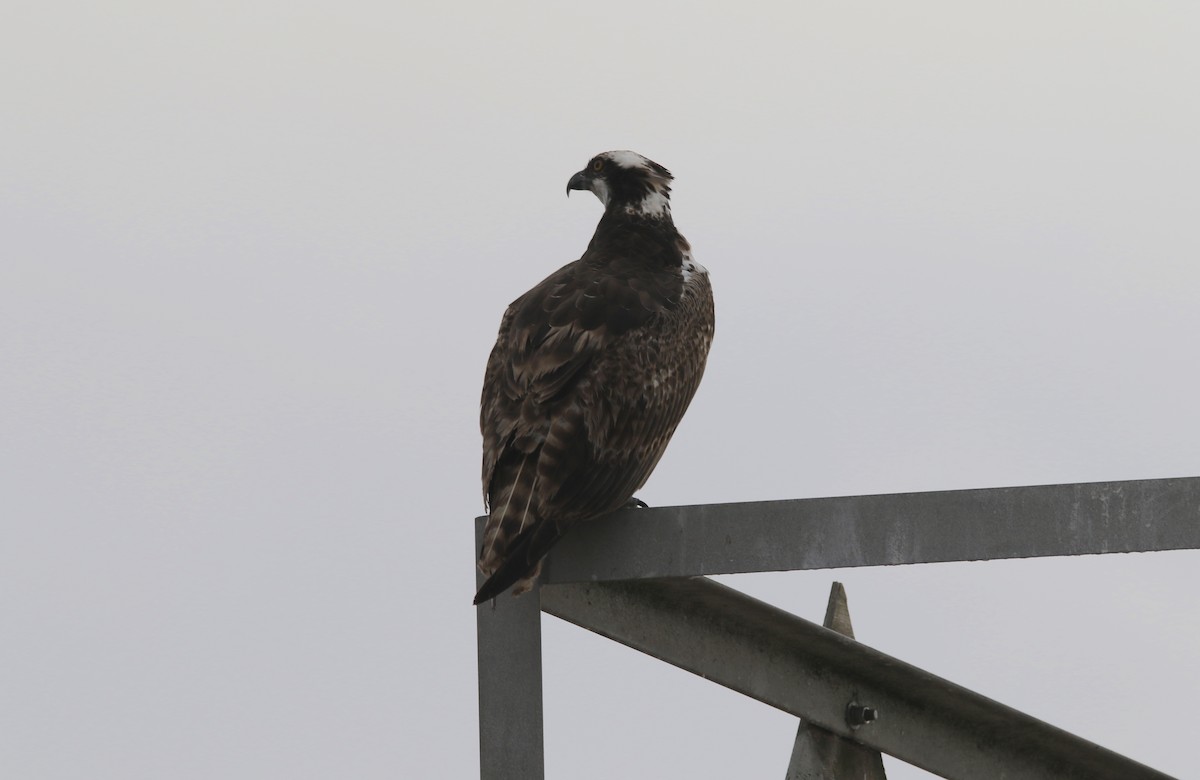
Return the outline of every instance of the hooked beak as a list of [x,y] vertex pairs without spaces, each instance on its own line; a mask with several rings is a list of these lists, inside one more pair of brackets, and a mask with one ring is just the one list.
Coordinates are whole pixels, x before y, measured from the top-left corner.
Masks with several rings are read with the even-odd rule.
[[584,190],[589,191],[592,189],[591,184],[591,176],[585,171],[580,171],[571,177],[567,185],[567,193],[568,197],[571,190]]

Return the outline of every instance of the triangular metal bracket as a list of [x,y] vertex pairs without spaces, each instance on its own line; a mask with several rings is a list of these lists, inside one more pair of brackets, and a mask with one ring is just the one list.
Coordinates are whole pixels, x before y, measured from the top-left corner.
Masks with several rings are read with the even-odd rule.
[[[801,719],[798,729],[785,780],[887,780],[880,753]],[[833,582],[823,623],[825,627],[851,639],[855,638],[848,607],[846,592],[842,582]],[[878,710],[856,702],[848,704],[848,719],[857,724],[856,728],[869,727],[878,717]]]
[[[793,714],[830,733],[955,780],[1002,777],[1008,780],[1169,780],[1168,776],[861,644],[843,634],[809,622],[698,575],[1200,548],[1200,478],[1185,478],[641,509],[620,512],[603,521],[575,528],[547,560],[541,587],[520,598],[505,596],[477,608],[481,777],[485,780],[539,780],[543,779],[540,612],[544,611]],[[477,518],[475,550],[480,546],[484,518]]]

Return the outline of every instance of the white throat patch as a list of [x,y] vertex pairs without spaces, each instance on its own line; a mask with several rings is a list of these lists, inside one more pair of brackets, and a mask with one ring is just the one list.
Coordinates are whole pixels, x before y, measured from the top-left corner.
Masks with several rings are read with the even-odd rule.
[[606,182],[600,178],[596,178],[591,181],[590,186],[591,190],[607,209],[609,199],[609,190]]

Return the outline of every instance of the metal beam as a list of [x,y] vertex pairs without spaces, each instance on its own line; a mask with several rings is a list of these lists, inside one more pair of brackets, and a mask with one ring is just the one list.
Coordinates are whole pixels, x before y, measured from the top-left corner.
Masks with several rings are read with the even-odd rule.
[[[930,562],[1200,548],[1200,478],[1171,479],[830,498],[633,510],[573,529],[547,560],[544,583],[561,583]],[[928,769],[925,761],[866,739],[900,730],[913,742],[934,750],[946,727],[960,743],[974,734],[978,754],[1010,753],[1016,762],[1076,753],[1118,762],[1116,772],[1054,770],[1055,774],[1009,774],[968,772],[954,777],[1166,777],[878,653],[861,668],[843,669],[837,684],[872,691],[879,669],[910,669],[914,676],[900,675],[919,695],[883,686],[879,691],[896,697],[886,721],[863,725],[854,738]],[[543,779],[543,756],[539,593],[516,599],[504,597],[478,609],[481,777],[490,780]],[[692,607],[670,588],[688,588],[688,583],[630,583],[623,585],[550,587],[547,610],[639,648],[637,632],[661,633],[661,627],[689,622]],[[773,702],[765,692],[753,693],[732,673],[726,684],[845,735],[844,703],[831,702],[818,674],[809,709]],[[595,595],[598,604],[629,601],[629,636],[621,638],[606,631],[609,619],[572,602],[582,593]],[[961,723],[947,722],[946,716],[912,728],[893,714],[912,707],[930,714],[949,704],[938,696],[963,709]],[[782,621],[774,628],[776,650],[802,634],[799,619],[780,612],[796,624]],[[735,619],[723,605],[697,606],[709,629]],[[811,661],[823,640],[803,640],[804,656]],[[852,642],[836,652],[874,652]],[[762,616],[762,610],[734,599],[735,607]],[[743,646],[733,655],[747,663],[755,659]],[[734,631],[725,640],[736,644]]]
[[1186,478],[843,497],[624,510],[600,521],[573,527],[547,559],[542,582],[560,583],[973,560],[1200,548],[1200,478]]
[[[518,599],[507,595],[476,607],[479,699],[480,780],[542,780],[544,775],[541,645],[539,590],[535,589]],[[479,574],[477,585],[481,585],[484,578]],[[477,537],[475,550],[482,540]]]
[[[542,587],[542,610],[817,724],[824,728],[953,780],[1003,779],[1015,780],[1169,780],[1168,776],[1001,704],[712,581],[700,578],[613,583],[594,583]],[[855,727],[848,724],[848,706],[856,702],[878,712],[877,720]]]

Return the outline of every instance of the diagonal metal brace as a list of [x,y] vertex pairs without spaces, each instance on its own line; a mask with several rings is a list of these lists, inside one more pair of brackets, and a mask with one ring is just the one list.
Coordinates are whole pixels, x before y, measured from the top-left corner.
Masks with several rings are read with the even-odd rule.
[[[1007,780],[1169,780],[1169,776],[765,603],[704,578],[543,586],[540,593],[542,610],[819,725],[825,729],[953,780],[1003,777]],[[856,728],[847,721],[852,703],[876,710],[878,719]]]

